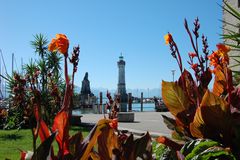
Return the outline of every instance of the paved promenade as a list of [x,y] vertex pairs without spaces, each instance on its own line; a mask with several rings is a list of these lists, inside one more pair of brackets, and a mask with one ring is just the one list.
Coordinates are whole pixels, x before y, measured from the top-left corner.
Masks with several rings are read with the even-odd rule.
[[[166,126],[163,121],[163,119],[161,115],[165,115],[170,117],[174,117],[168,112],[134,112],[135,114],[135,121],[130,123],[131,122],[119,122],[119,129],[122,130],[129,130],[127,131],[132,132],[135,134],[139,134],[144,133],[147,131],[149,131],[152,136],[155,137],[162,135],[170,137],[171,132]],[[104,115],[102,114],[81,114],[83,115],[82,119],[81,117],[82,123],[95,123],[100,119],[104,117]]]

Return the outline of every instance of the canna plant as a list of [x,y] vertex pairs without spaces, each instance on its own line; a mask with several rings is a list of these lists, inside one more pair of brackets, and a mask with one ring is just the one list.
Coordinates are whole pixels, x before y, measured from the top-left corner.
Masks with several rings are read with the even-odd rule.
[[[207,38],[203,34],[201,38],[202,50],[199,49],[199,34],[200,24],[198,18],[194,21],[194,30],[190,31],[187,21],[185,20],[184,25],[191,42],[193,52],[188,53],[189,59],[188,64],[190,65],[193,73],[190,72],[183,68],[181,56],[177,45],[174,40],[172,35],[169,33],[164,37],[167,44],[170,46],[171,54],[177,62],[181,74],[178,80],[174,82],[170,82],[162,81],[162,97],[165,104],[175,118],[175,119],[164,116],[163,115],[164,121],[169,129],[173,130],[172,136],[187,142],[196,139],[210,139],[215,142],[206,145],[206,146],[197,152],[194,150],[200,142],[195,143],[190,148],[183,146],[189,150],[187,152],[181,151],[181,146],[175,142],[165,137],[159,137],[157,141],[171,147],[177,154],[179,159],[200,159],[207,155],[211,158],[230,159],[235,159],[232,153],[239,158],[240,154],[240,147],[239,143],[240,139],[240,134],[239,130],[240,126],[239,120],[240,120],[239,104],[240,100],[239,93],[239,87],[233,86],[232,79],[232,71],[228,68],[229,60],[228,53],[231,48],[223,44],[216,44],[217,50],[209,54]],[[209,89],[209,84],[213,77],[214,79],[213,88]],[[191,157],[187,155],[191,153]],[[202,145],[206,143],[205,141]]]
[[[52,40],[48,48],[52,52],[61,53],[64,57],[64,71],[66,87],[61,108],[54,118],[52,128],[49,128],[42,117],[41,106],[41,100],[39,97],[40,92],[39,92],[38,88],[33,85],[32,92],[34,93],[31,99],[33,110],[33,116],[36,123],[32,125],[33,143],[33,152],[25,151],[21,151],[21,159],[43,160],[46,159],[79,159],[83,160],[92,159],[96,160],[100,159],[109,160],[113,159],[130,160],[134,160],[138,157],[148,160],[152,160],[151,136],[147,133],[136,140],[131,133],[129,137],[126,134],[119,131],[115,113],[111,117],[102,119],[95,125],[86,138],[83,138],[82,133],[80,132],[72,136],[69,135],[69,129],[70,125],[69,121],[71,117],[72,101],[74,82],[74,78],[77,68],[79,59],[80,47],[74,47],[71,59],[68,56],[69,41],[65,35],[61,34],[57,34],[55,39]],[[68,58],[73,67],[71,80],[68,75]],[[52,142],[56,139],[58,146],[58,150],[57,154],[53,151]],[[37,148],[36,141],[39,136],[42,143]],[[114,103],[109,94],[108,94],[111,105]]]

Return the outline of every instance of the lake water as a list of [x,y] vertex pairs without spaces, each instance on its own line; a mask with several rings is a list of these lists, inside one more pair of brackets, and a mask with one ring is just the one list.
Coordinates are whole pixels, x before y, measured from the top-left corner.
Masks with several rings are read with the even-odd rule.
[[[85,108],[83,109],[79,109],[73,110],[73,115],[76,115],[90,113],[97,113],[97,109]],[[153,103],[144,103],[143,106],[143,111],[155,111],[155,104]],[[132,106],[132,111],[136,112],[140,112],[141,110],[141,104],[139,103],[133,103]]]
[[[144,103],[143,106],[143,111],[155,111],[155,104],[153,103]],[[135,111],[141,111],[141,104],[139,103],[135,103],[133,104],[132,105],[132,110]]]

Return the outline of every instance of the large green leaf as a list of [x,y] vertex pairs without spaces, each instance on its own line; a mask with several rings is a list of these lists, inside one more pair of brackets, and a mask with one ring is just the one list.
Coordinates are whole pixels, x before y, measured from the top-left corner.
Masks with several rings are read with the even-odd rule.
[[[230,152],[228,149],[225,149],[221,147],[213,146],[215,147],[211,147],[198,154],[191,158],[191,160],[207,160],[211,159],[228,160],[236,160],[235,156],[231,153]],[[187,160],[187,158],[185,159]]]
[[186,156],[190,153],[191,153],[194,148],[195,147],[200,143],[206,141],[211,141],[207,139],[197,139],[195,140],[189,141],[185,143],[183,147],[181,148],[180,152],[185,156]]
[[190,107],[188,98],[187,97],[181,87],[177,84],[173,82],[170,82],[162,81],[162,96],[164,103],[172,114],[177,117],[177,113],[178,114],[186,110]]
[[154,158],[158,160],[176,160],[177,158],[176,151],[167,146],[166,145],[155,142],[153,142],[153,148]]
[[190,141],[185,144],[182,148],[180,152],[184,155],[186,160],[199,160],[212,159],[216,159],[220,158],[225,160],[234,160],[235,158],[230,152],[230,151],[222,147],[221,144],[215,141],[208,139],[199,139],[191,141]]
[[191,153],[189,153],[189,154],[185,156],[186,160],[191,160],[193,157],[207,149],[214,146],[218,146],[219,144],[219,143],[214,141],[208,140],[204,141],[203,141],[198,144],[192,149]]

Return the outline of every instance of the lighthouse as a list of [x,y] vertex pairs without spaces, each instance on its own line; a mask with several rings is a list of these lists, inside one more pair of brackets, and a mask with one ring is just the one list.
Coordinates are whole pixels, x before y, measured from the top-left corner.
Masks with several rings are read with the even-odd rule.
[[[126,64],[123,58],[122,53],[119,58],[119,61],[117,62],[118,68],[118,86],[117,93],[120,97],[121,104],[122,103],[127,103],[128,99],[128,97],[126,91],[125,76],[125,64]],[[122,112],[127,111],[127,107],[122,107],[127,105],[120,105],[122,106],[121,109]]]

